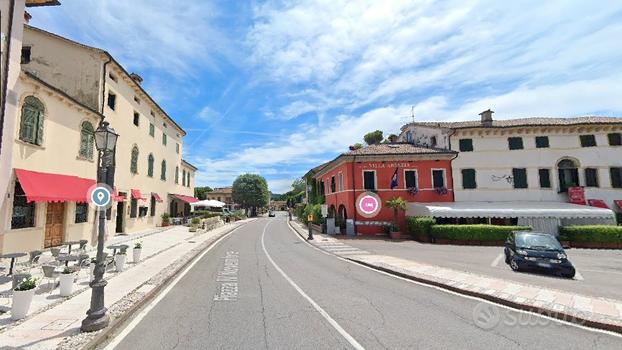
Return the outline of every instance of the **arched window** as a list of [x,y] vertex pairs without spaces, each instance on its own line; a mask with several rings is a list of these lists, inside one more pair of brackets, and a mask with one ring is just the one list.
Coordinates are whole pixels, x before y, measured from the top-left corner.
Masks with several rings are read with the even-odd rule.
[[135,146],[132,148],[131,157],[130,172],[133,174],[137,174],[138,170],[137,171],[138,167],[137,165],[139,154],[139,150],[137,146]]
[[186,171],[184,170],[182,170],[182,186],[186,186]]
[[164,159],[161,164],[161,180],[166,180],[166,162]]
[[84,121],[81,126],[80,145],[79,152],[79,156],[83,158],[89,159],[93,159],[94,130],[94,129],[91,123],[87,121]]
[[147,175],[150,177],[153,177],[154,169],[154,156],[151,154],[149,154],[148,159],[148,171]]
[[33,96],[27,96],[22,107],[22,112],[20,126],[19,139],[26,142],[38,145],[42,145],[43,131],[43,125],[44,107],[40,100]]
[[571,187],[580,186],[579,179],[578,168],[578,164],[574,160],[568,159],[562,159],[557,163],[559,180],[560,192],[567,192],[568,188]]
[[177,165],[175,168],[175,184],[178,184],[179,182],[179,168]]

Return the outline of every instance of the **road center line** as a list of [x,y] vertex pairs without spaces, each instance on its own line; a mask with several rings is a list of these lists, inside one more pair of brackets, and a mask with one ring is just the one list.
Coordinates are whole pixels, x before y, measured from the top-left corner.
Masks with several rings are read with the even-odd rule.
[[262,235],[261,240],[262,247],[265,254],[268,259],[274,267],[300,295],[302,295],[328,322],[338,332],[356,349],[364,350],[364,347],[359,343],[348,333],[322,308],[311,298],[288,276],[274,261],[268,252],[266,248],[264,239],[266,231],[272,220],[264,226]]

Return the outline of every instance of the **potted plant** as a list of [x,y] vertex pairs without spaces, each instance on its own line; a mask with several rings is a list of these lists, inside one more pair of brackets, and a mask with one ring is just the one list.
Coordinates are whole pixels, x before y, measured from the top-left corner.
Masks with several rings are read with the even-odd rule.
[[125,264],[126,260],[126,253],[122,248],[120,252],[116,254],[115,259],[115,265],[117,272],[122,272],[124,269]]
[[142,242],[136,242],[133,249],[133,262],[136,263],[140,262],[140,260],[142,249]]
[[196,218],[192,218],[190,227],[189,231],[192,232],[196,232],[197,230],[197,228],[201,221],[198,217],[194,217]]
[[69,267],[65,267],[61,273],[59,277],[60,281],[60,296],[70,296],[72,293],[76,270]]
[[166,227],[170,225],[170,215],[167,213],[165,213],[161,215],[162,221],[162,227]]
[[405,211],[407,202],[403,198],[399,197],[394,197],[386,203],[387,207],[393,209],[394,213],[394,222],[390,228],[390,237],[393,239],[401,239],[401,233],[400,228],[398,222],[398,217],[399,211]]
[[37,280],[30,275],[29,275],[21,281],[13,291],[13,295],[11,311],[11,319],[16,320],[22,319],[26,317],[34,295],[37,284]]

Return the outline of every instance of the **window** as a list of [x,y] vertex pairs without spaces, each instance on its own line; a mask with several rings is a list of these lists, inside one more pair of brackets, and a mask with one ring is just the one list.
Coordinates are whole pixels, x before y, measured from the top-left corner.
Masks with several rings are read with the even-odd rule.
[[87,121],[84,121],[81,126],[80,145],[79,152],[79,156],[86,159],[93,159],[94,132],[94,129],[91,123]]
[[433,169],[432,172],[432,179],[433,187],[436,188],[445,188],[445,171],[442,169]]
[[611,167],[610,170],[611,184],[613,188],[622,188],[622,167]]
[[580,186],[579,179],[578,169],[578,165],[574,161],[570,159],[563,159],[558,162],[558,172],[559,180],[560,192],[566,192],[569,187]]
[[539,169],[539,178],[540,188],[551,188],[550,170],[548,169]]
[[184,170],[182,170],[182,185],[185,186],[186,186],[186,171]]
[[474,150],[473,145],[472,139],[460,139],[459,142],[459,150],[462,152],[470,152]]
[[162,143],[165,147],[167,144],[167,136],[164,132],[162,135]]
[[415,140],[414,139],[412,131],[407,131],[406,134],[406,142],[411,143]]
[[32,144],[41,145],[42,143],[43,135],[44,107],[40,100],[33,96],[29,96],[25,98],[22,108],[22,113],[21,117],[19,139]]
[[149,130],[149,135],[152,137],[154,137],[155,133],[155,127],[153,123],[150,123]]
[[76,203],[75,218],[75,223],[83,223],[88,221],[88,203]]
[[156,200],[154,196],[152,194],[150,201],[150,216],[153,217],[156,215]]
[[406,170],[404,173],[405,188],[417,188],[417,175],[415,170]]
[[138,173],[137,168],[138,170],[137,162],[138,164],[139,150],[137,146],[134,146],[132,149],[131,154],[131,158],[130,171],[132,174],[136,174]]
[[595,136],[593,135],[580,135],[580,141],[581,147],[593,147],[597,145],[596,142]]
[[153,177],[154,169],[154,156],[151,154],[149,154],[148,159],[148,170],[147,174],[149,177]]
[[476,184],[476,174],[475,169],[463,169],[461,170],[462,174],[462,185],[463,189],[474,189],[477,187]]
[[116,95],[113,93],[109,91],[108,93],[107,104],[110,109],[115,110],[116,104]]
[[608,136],[609,145],[612,146],[621,146],[622,144],[622,133],[609,133]]
[[186,183],[187,187],[191,187],[191,175],[189,170],[187,173],[187,178]]
[[161,180],[166,180],[166,162],[164,159],[161,164]]
[[177,165],[175,168],[175,184],[179,184],[179,168]]
[[437,145],[437,140],[436,136],[432,136],[430,139],[430,147],[436,147]]
[[338,175],[338,189],[339,191],[343,191],[344,189],[343,177],[343,173],[340,172]]
[[364,189],[367,190],[376,190],[375,177],[375,171],[364,171],[363,174]]
[[139,123],[140,117],[139,113],[135,112],[134,111],[133,118],[133,123],[135,126],[139,126]]
[[514,188],[519,189],[528,188],[527,175],[526,169],[524,168],[513,168],[512,171],[513,176]]
[[509,137],[508,140],[508,144],[509,150],[519,150],[524,148],[523,145],[523,141],[522,137]]
[[180,147],[179,143],[176,143],[176,153],[179,154],[180,152]]
[[139,217],[143,217],[147,216],[148,211],[148,207],[144,206],[140,206],[142,207],[139,207]]
[[21,64],[26,64],[30,63],[31,59],[31,47],[29,46],[23,46],[21,50]]
[[137,208],[138,208],[137,204],[137,199],[132,198],[130,202],[130,218],[136,218],[137,216]]
[[138,97],[134,96],[134,101],[138,104],[140,104],[140,99]]
[[111,80],[115,82],[117,82],[117,80],[116,76],[110,73],[108,74],[110,75],[108,75]]
[[598,176],[598,170],[595,168],[585,168],[585,186],[588,187],[599,187]]
[[19,182],[16,182],[13,197],[13,210],[11,224],[11,229],[17,229],[31,227],[35,227],[35,208],[36,210],[35,202],[28,203],[24,192]]
[[535,139],[536,148],[548,148],[550,147],[549,142],[549,137],[547,136],[536,136]]

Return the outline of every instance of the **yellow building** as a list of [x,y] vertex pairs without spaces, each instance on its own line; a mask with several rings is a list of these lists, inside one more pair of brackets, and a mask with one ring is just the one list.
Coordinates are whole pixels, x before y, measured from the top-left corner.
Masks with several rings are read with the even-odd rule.
[[[22,60],[22,71],[18,86],[19,105],[14,131],[9,137],[13,143],[12,167],[1,171],[9,178],[8,193],[2,202],[5,223],[0,233],[0,248],[3,252],[24,251],[49,247],[71,240],[90,239],[94,228],[94,210],[69,192],[95,182],[97,157],[91,134],[103,117],[119,135],[115,155],[115,188],[118,195],[108,218],[109,234],[137,232],[161,225],[161,215],[166,212],[174,216],[187,213],[188,202],[193,202],[195,167],[182,159],[184,130],[152,99],[140,85],[142,80],[137,74],[130,74],[108,53],[29,26],[24,26],[23,45],[29,52],[28,60]],[[53,182],[47,187],[40,184],[45,181]],[[60,193],[50,195],[42,192],[55,191]]]

